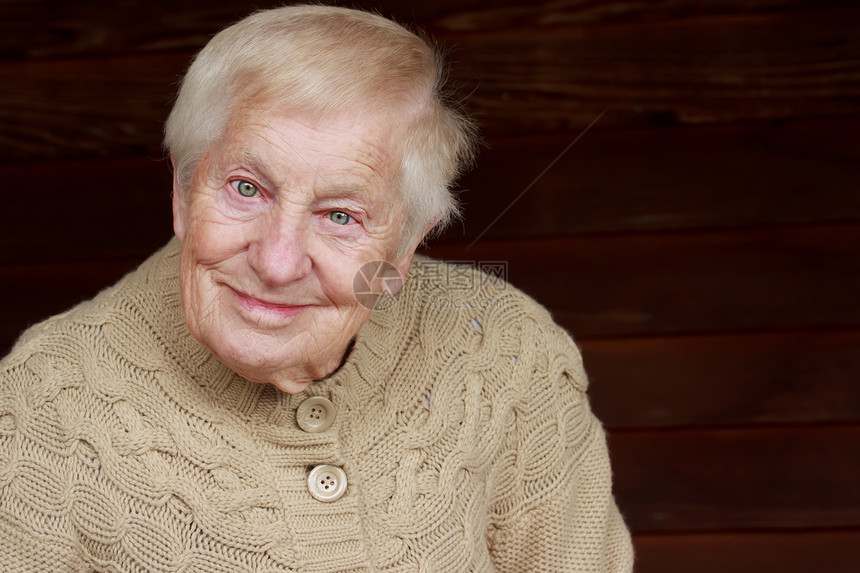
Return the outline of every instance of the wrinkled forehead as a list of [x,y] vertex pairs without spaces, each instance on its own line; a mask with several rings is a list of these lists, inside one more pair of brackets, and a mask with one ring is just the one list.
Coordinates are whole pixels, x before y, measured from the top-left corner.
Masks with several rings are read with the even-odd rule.
[[280,101],[273,98],[260,99],[254,98],[236,98],[230,107],[227,128],[232,124],[253,121],[267,121],[271,123],[283,120],[295,120],[324,130],[329,125],[355,126],[361,129],[393,152],[399,148],[406,135],[405,125],[416,112],[415,106],[384,93],[380,98],[371,98],[349,107],[316,106],[312,103],[299,105],[290,100]]
[[317,188],[333,187],[341,190],[352,189],[353,193],[368,193],[392,202],[400,203],[402,145],[405,135],[402,122],[394,114],[353,109],[324,114],[267,105],[250,105],[236,110],[230,117],[223,136],[211,147],[209,167],[218,171],[228,169],[237,164],[261,174],[278,186],[283,185],[287,179],[301,175],[306,182],[312,179]]

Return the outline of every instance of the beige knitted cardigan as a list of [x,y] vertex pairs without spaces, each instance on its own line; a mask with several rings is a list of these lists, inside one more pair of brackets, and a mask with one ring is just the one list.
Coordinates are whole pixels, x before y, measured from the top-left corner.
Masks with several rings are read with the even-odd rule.
[[[603,430],[588,408],[585,378],[577,348],[544,309],[507,284],[477,273],[417,257],[402,293],[388,309],[376,311],[358,335],[350,357],[338,372],[295,396],[246,381],[222,365],[187,333],[178,295],[178,246],[175,240],[116,285],[89,301],[28,330],[0,365],[0,570],[7,572],[276,572],[384,571],[389,572],[565,572],[631,571],[630,539],[611,496],[611,476]],[[342,469],[348,483],[344,496],[328,504],[309,494],[308,472],[322,463]],[[296,425],[296,408],[311,395],[329,398],[337,413],[332,427],[312,434]]]

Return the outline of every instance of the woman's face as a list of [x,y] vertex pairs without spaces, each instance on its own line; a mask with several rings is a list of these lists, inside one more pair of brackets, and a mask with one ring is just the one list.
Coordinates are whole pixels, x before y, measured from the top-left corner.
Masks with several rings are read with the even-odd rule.
[[174,191],[174,230],[182,242],[180,275],[184,313],[191,333],[231,368],[252,381],[273,384],[292,394],[337,368],[349,343],[371,312],[355,298],[352,281],[363,264],[373,261],[387,261],[404,273],[412,253],[394,261],[404,217],[395,183],[398,161],[393,122],[361,114],[320,119],[299,115],[290,117],[246,112],[233,118],[222,141],[199,163],[190,189]]

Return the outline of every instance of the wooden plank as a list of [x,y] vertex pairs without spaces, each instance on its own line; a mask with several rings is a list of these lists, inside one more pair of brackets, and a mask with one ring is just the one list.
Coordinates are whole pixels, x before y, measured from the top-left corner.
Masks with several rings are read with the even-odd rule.
[[[860,29],[851,23],[860,18],[860,8],[838,12],[763,14],[740,18],[704,18],[639,25],[549,27],[541,31],[509,29],[479,33],[453,33],[445,40],[456,47],[454,75],[471,95],[470,106],[488,134],[575,132],[592,122],[608,107],[600,127],[622,127],[853,115],[860,113]],[[161,129],[177,78],[186,67],[193,51],[69,60],[11,61],[0,64],[0,84],[16,88],[0,91],[0,158],[5,162],[91,157],[120,157],[145,154],[158,156]]]
[[860,20],[860,9],[839,11],[709,18],[705,15],[690,20],[583,28],[548,27],[539,31],[507,29],[496,32],[445,36],[446,42],[457,45],[456,59],[461,63],[453,72],[472,96],[468,100],[489,133],[573,131],[591,123],[605,110],[602,126],[666,125],[857,114],[860,106],[860,29],[853,23]]
[[446,240],[471,240],[480,235],[490,238],[651,230],[670,230],[860,220],[860,193],[856,192],[860,178],[860,120],[770,122],[725,126],[706,126],[653,130],[606,130],[589,132],[564,154],[576,135],[553,135],[494,138],[479,154],[476,169],[462,180],[465,224],[455,225],[444,235]]
[[87,60],[18,62],[0,64],[0,85],[16,88],[0,90],[0,163],[12,164],[42,160],[56,160],[84,158],[141,156],[155,158],[164,157],[160,147],[163,123],[168,114],[176,83],[188,64],[189,54],[180,53],[160,55]]
[[831,332],[808,331],[804,332],[632,339],[582,340],[580,344],[591,384],[589,392],[593,409],[610,430],[640,428],[776,424],[860,422],[860,331]]
[[33,165],[23,169],[18,165],[0,166],[0,180],[13,181],[19,192],[6,192],[0,212],[0,264],[127,258],[143,258],[165,243],[172,234],[171,193],[171,174],[167,160],[140,159],[69,162]]
[[578,337],[646,335],[819,328],[856,328],[860,322],[860,305],[856,304],[860,285],[860,225],[834,225],[746,230],[729,233],[674,233],[647,235],[563,238],[540,240],[498,241],[483,243],[437,245],[425,251],[432,256],[452,260],[485,261],[506,261],[509,279],[552,310],[556,319]]
[[[704,126],[657,130],[603,131],[590,133],[553,167],[496,223],[489,225],[571,141],[554,135],[499,139],[479,157],[477,170],[464,181],[465,223],[453,226],[443,240],[471,240],[490,227],[484,238],[518,237],[860,221],[860,195],[855,188],[860,176],[860,120],[726,126]],[[164,242],[170,227],[170,176],[167,161],[145,158],[33,164],[22,170],[19,164],[0,165],[0,179],[17,182],[26,179],[27,193],[7,193],[0,215],[0,263],[143,256]]]
[[635,572],[641,573],[856,573],[860,557],[860,530],[823,530],[825,531],[753,532],[734,534],[637,535],[633,537],[636,554]]
[[632,432],[612,433],[609,440],[614,472],[616,498],[628,523],[634,532],[734,531],[755,529],[808,528],[860,528],[860,425],[845,426],[803,426],[763,429]]
[[[817,14],[826,11],[835,15],[841,9],[850,9],[857,6],[852,0],[828,1],[826,6],[812,0],[765,0],[753,2],[742,0],[728,0],[724,2],[709,0],[661,0],[642,2],[605,1],[597,3],[580,0],[538,0],[531,2],[520,0],[506,0],[490,3],[479,0],[445,0],[433,3],[435,14],[426,9],[415,8],[416,20],[439,32],[482,32],[516,28],[540,32],[545,29],[566,26],[596,27],[603,25],[634,25],[711,18],[742,18],[758,14],[791,13]],[[383,0],[378,3],[384,13],[398,14],[403,3],[397,0]]]
[[200,49],[219,29],[249,13],[256,7],[263,8],[276,6],[283,3],[268,0],[256,0],[252,6],[245,2],[204,2],[200,0],[172,0],[169,7],[163,4],[136,0],[123,0],[121,7],[109,0],[89,0],[85,2],[57,2],[50,0],[6,0],[0,3],[0,20],[6,24],[9,34],[0,40],[0,60],[11,60],[106,56]]
[[[200,0],[175,0],[171,3],[168,17],[163,6],[141,0],[123,0],[121,11],[112,0],[90,0],[85,3],[55,2],[51,0],[6,0],[0,3],[0,18],[8,28],[0,42],[1,60],[124,54],[194,48],[200,48],[211,34],[255,8],[263,9],[283,5],[279,0],[256,0],[252,6],[242,0],[222,0],[218,2],[204,2]],[[458,33],[517,28],[538,29],[561,26],[594,26],[603,24],[636,23],[733,15],[737,16],[779,12],[821,12],[821,3],[810,0],[762,0],[752,3],[742,0],[666,0],[651,2],[606,1],[597,4],[580,0],[501,0],[491,3],[481,0],[441,0],[418,3],[399,0],[357,0],[349,5],[374,10],[408,24],[417,24],[434,33]],[[827,1],[826,10],[854,7],[852,0]]]

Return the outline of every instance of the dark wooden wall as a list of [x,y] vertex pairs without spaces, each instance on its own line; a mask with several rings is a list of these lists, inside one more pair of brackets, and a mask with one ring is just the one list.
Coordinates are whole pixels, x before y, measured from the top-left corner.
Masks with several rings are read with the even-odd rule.
[[[619,503],[634,533],[640,573],[857,572],[860,561],[860,156],[860,3],[852,1],[774,0],[661,0],[647,1],[525,0],[357,1],[423,28],[453,50],[454,69],[487,138],[476,170],[463,181],[466,219],[428,249],[435,256],[474,261],[507,260],[510,280],[543,301],[580,342],[592,380],[593,405],[609,429]],[[169,171],[159,146],[162,123],[187,60],[216,30],[250,10],[251,2],[104,0],[78,2],[0,0],[0,315],[0,349],[7,349],[24,326],[96,293],[170,237]]]

